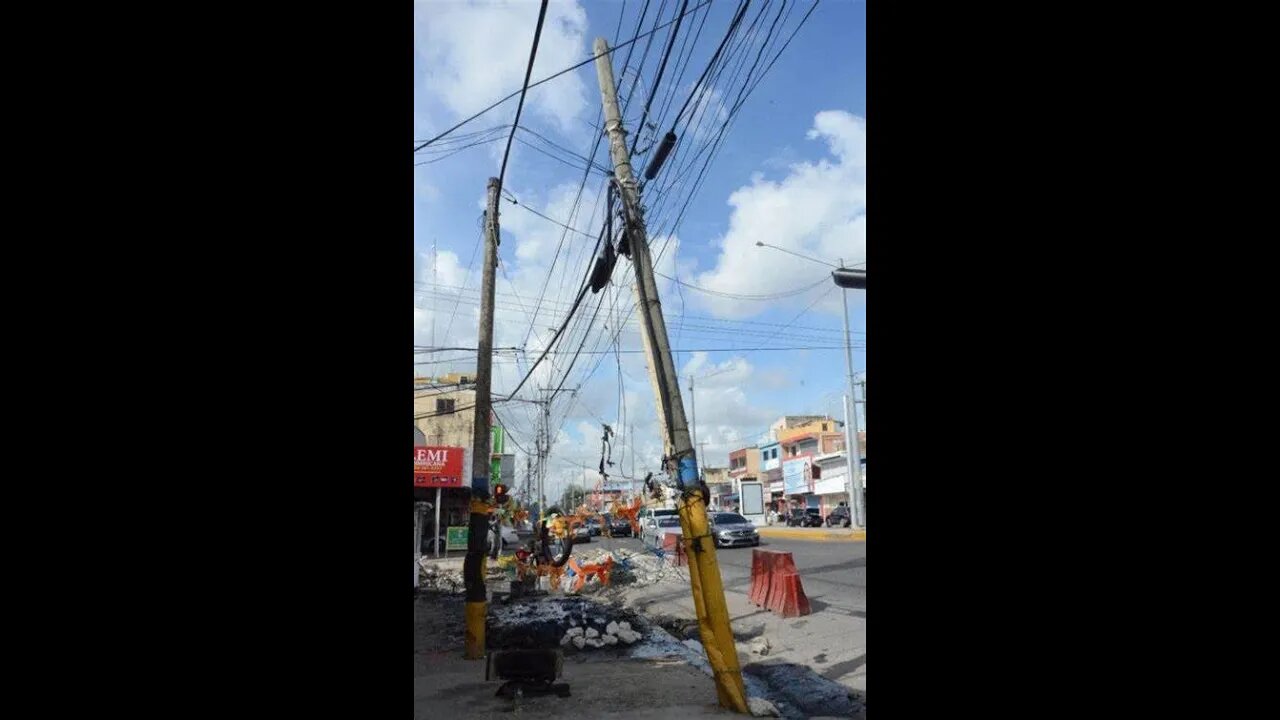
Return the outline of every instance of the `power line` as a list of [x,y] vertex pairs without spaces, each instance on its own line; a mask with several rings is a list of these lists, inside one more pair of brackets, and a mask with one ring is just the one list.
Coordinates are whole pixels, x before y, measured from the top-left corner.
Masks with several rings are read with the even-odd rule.
[[665,71],[667,63],[680,28],[681,21],[688,4],[688,0],[683,0],[680,13],[676,18],[676,22],[671,32],[653,84],[645,104],[642,115],[634,136],[630,154],[634,155],[641,135],[648,117],[653,101]]
[[694,88],[673,121],[670,131],[674,131],[694,95],[716,62],[724,48],[735,31],[750,4],[750,0],[744,0],[737,12],[718,48],[713,55],[702,75],[696,83]]
[[[803,346],[781,347],[748,347],[690,348],[672,349],[672,353],[718,352],[729,353],[816,350],[844,350],[845,345],[832,345],[828,346]],[[647,352],[642,348],[640,349],[605,350],[583,351],[582,354],[593,355],[606,355],[616,352],[624,354],[638,354]],[[554,354],[568,354],[569,350],[557,351]],[[855,349],[865,349],[865,345],[861,347],[855,344]]]
[[[759,53],[757,53],[757,63],[753,63],[752,70],[748,72],[747,78],[739,92],[736,101],[727,118],[721,124],[720,130],[712,140],[703,145],[703,149],[695,153],[683,170],[675,174],[669,174],[670,179],[662,192],[662,204],[666,206],[666,201],[670,196],[670,191],[686,177],[688,171],[693,169],[700,157],[707,152],[707,156],[694,182],[692,191],[676,216],[671,233],[667,237],[658,255],[656,265],[670,245],[671,237],[679,227],[685,213],[693,199],[701,188],[706,172],[712,161],[717,155],[728,126],[732,124],[745,101],[759,84],[798,32],[800,27],[806,22],[815,7],[811,7],[808,12],[779,51],[775,54],[757,79],[752,83],[751,75],[758,63]],[[843,346],[833,346],[829,347],[813,346],[811,347],[781,348],[734,348],[698,350],[690,349],[673,350],[672,352],[711,352],[715,351],[736,352],[744,352],[782,350],[828,349],[843,349]],[[704,96],[710,92],[710,84],[703,85],[704,80],[715,65],[715,57],[706,69],[695,88],[701,91],[700,95]],[[627,325],[635,309],[633,303],[627,312],[626,317],[622,324],[617,326],[615,333],[615,341]],[[680,111],[672,125],[673,129],[680,121],[689,103],[695,95],[691,94],[690,99]],[[604,358],[603,352],[600,359],[585,377],[587,381],[595,374]],[[726,58],[725,62],[716,72],[717,77],[722,74],[731,62]],[[772,31],[763,41],[762,48],[770,46],[773,37]],[[707,115],[703,111],[698,122],[699,126],[706,121]],[[746,55],[738,65],[738,74],[745,65]],[[751,26],[754,27],[763,15],[763,9]],[[745,47],[746,41],[741,46],[730,52],[730,56],[736,54],[738,49]],[[739,9],[739,21],[746,10],[744,6]],[[625,351],[631,353],[645,352],[643,350]],[[726,44],[722,41],[719,53]],[[657,226],[661,228],[665,221]],[[612,352],[623,352],[618,349]],[[731,31],[726,37],[733,35]],[[705,106],[699,109],[706,110]],[[776,19],[773,27],[776,27]],[[706,18],[704,13],[704,24]]]
[[523,107],[544,22],[549,0],[542,0],[538,17],[524,81],[520,95],[515,116],[505,149],[498,179],[498,189],[501,190],[511,146]]
[[516,439],[513,434],[509,432],[509,425],[501,420],[502,419],[496,410],[493,410],[495,417],[497,417],[501,425],[508,430],[506,437],[512,440],[516,447],[527,455],[532,455],[529,451],[522,446]]
[[818,296],[789,322],[787,326],[804,315],[811,308],[829,295],[837,288],[834,284],[826,291]]
[[[575,169],[583,169],[582,165],[576,164],[553,154],[545,149],[521,138],[517,137],[516,140],[522,144],[568,167]],[[589,164],[586,168],[588,174],[592,168],[602,172],[604,171],[596,164]]]
[[[842,330],[835,327],[799,326],[753,319],[749,320],[739,320],[687,315],[678,318],[668,311],[663,317],[672,328],[681,327],[687,332],[702,334],[718,334],[732,335],[759,332],[762,327],[791,328],[803,330],[810,336],[814,333],[840,334]],[[530,309],[522,304],[500,300],[498,307],[505,310],[520,311],[528,315]],[[555,313],[563,312],[565,308],[555,301],[549,299],[538,309]],[[466,304],[473,307],[478,305],[479,297],[455,296],[460,304]],[[620,329],[633,330],[639,327],[638,322],[633,318],[628,318]],[[422,291],[416,291],[431,297],[449,299],[450,293],[429,293]],[[507,322],[525,322],[499,318],[497,320]],[[466,291],[474,293],[474,288]],[[860,331],[856,334],[866,334]]]
[[522,208],[529,212],[553,223],[561,227],[584,236],[593,240],[596,236],[585,232],[554,219],[538,211],[527,205],[521,203],[513,197],[508,201]]
[[499,135],[490,138],[470,143],[462,146],[440,155],[424,161],[414,163],[415,167],[436,163],[447,159],[467,149],[481,145],[490,143],[502,139]]
[[[453,351],[478,351],[478,348],[458,347],[441,347],[432,348],[423,347],[414,349],[414,354]],[[522,348],[512,347],[500,348],[496,347],[492,348],[493,352],[507,352],[518,351]]]
[[730,293],[703,288],[664,274],[655,272],[654,274],[675,282],[679,285],[714,296],[743,300],[774,300],[801,294],[829,281],[829,277],[825,276],[814,283],[797,289],[766,295],[754,295]]
[[584,277],[583,284],[564,322],[553,336],[547,346],[542,352],[538,359],[530,368],[517,386],[509,395],[514,396],[534,372],[543,359],[550,353],[551,349],[564,331],[580,304],[588,289],[588,277]]
[[[441,140],[436,144],[443,145],[464,142],[468,140],[498,131],[504,130],[510,127],[510,124],[503,124],[486,129],[457,135],[446,139]],[[440,152],[447,151],[449,148],[435,148],[425,152]],[[415,140],[412,142],[415,146],[425,141]]]
[[[467,272],[463,280],[465,288],[466,281],[470,278],[470,274],[474,265],[475,258],[480,247],[482,237],[478,234],[473,248],[473,252],[468,264]],[[450,320],[446,327],[445,336],[449,336],[454,319],[455,319],[461,298],[461,293],[459,293],[458,301],[455,304],[450,316]],[[483,223],[483,213],[481,216],[481,223]]]
[[[464,125],[486,113],[521,93],[561,76],[595,61],[597,57],[609,54],[638,41],[674,22],[674,19],[645,33],[636,36],[601,53],[536,82],[529,84],[521,90],[515,91],[418,146],[413,149],[415,153],[443,138]],[[705,0],[689,12],[693,12],[710,4],[711,0]]]
[[[534,136],[536,138],[568,155],[569,155],[590,165],[596,169],[606,173],[611,173],[611,169],[599,163],[594,163],[591,159],[577,153],[555,142],[526,126],[520,126],[519,129]],[[530,147],[534,147],[530,143]]]

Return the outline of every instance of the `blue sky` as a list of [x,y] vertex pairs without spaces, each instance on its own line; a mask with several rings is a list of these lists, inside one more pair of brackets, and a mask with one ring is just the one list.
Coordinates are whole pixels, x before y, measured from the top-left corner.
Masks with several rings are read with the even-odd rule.
[[[840,297],[823,266],[754,244],[760,240],[832,262],[865,261],[865,2],[823,0],[735,116],[678,227],[674,221],[702,164],[685,165],[719,130],[761,44],[768,40],[756,77],[810,8],[810,2],[753,1],[727,51],[728,62],[711,95],[693,103],[692,119],[677,127],[677,150],[644,196],[657,271],[687,285],[660,278],[659,290],[673,348],[720,350],[676,356],[683,376],[695,375],[698,442],[706,442],[703,465],[725,465],[728,450],[754,441],[779,414],[840,413],[845,369],[843,350],[763,351],[757,348],[842,345]],[[587,266],[603,219],[603,173],[591,171],[578,203],[584,160],[595,140],[600,97],[593,63],[529,90],[516,138],[507,167],[504,190],[520,204],[502,203],[495,346],[525,348],[495,359],[495,394],[512,390],[562,319]],[[415,344],[475,347],[479,278],[478,239],[487,177],[496,176],[517,103],[515,98],[465,125],[415,157],[414,181]],[[582,384],[576,399],[565,395],[552,412],[559,429],[551,467],[555,483],[597,476],[580,468],[599,463],[601,422],[636,426],[635,436],[615,441],[615,455],[635,444],[639,474],[656,466],[661,447],[643,356],[634,320],[622,323],[634,301],[628,260],[622,258],[604,295],[588,295],[558,350],[586,349],[569,371],[568,353],[540,367],[519,395],[533,397],[533,386],[567,376],[566,388]],[[415,141],[424,141],[521,86],[538,11],[537,1],[475,2],[435,0],[415,3]],[[590,57],[594,37],[615,38],[621,14],[621,40],[634,36],[644,1],[551,1],[532,78],[536,81]],[[667,108],[658,131],[664,133],[713,53],[738,7],[736,0],[716,0],[706,9],[685,17],[649,120]],[[625,47],[613,54],[614,73],[622,85],[627,129],[635,131],[670,29],[661,29],[645,56],[646,39],[637,43],[624,73]],[[498,406],[500,415],[520,444],[532,448],[534,406],[518,403]],[[442,362],[416,368],[424,374],[474,368],[473,352],[414,356]],[[865,294],[851,291],[848,298],[855,347],[865,347]],[[641,32],[674,17],[679,0],[651,0]],[[647,165],[650,132],[642,133],[636,167]],[[686,64],[678,53],[702,26]],[[533,214],[533,210],[591,235],[586,237]],[[854,349],[855,369],[865,371],[865,351]],[[594,161],[611,166],[604,141]],[[683,383],[686,412],[692,410],[687,378]],[[629,90],[638,73],[634,104]]]

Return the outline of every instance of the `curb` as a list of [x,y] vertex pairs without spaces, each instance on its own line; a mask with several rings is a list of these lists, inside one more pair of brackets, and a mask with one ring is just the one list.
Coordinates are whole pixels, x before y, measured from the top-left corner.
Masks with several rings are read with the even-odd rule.
[[762,537],[772,537],[827,542],[839,541],[850,542],[866,542],[866,530],[856,530],[848,533],[826,532],[820,531],[816,532],[799,529],[770,527],[757,527],[758,534]]

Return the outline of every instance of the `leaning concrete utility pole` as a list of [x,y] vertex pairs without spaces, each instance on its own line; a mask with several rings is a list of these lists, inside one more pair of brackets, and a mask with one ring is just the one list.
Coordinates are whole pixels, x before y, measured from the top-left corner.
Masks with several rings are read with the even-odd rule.
[[498,211],[499,180],[491,177],[488,182],[488,199],[485,217],[485,244],[478,340],[472,450],[472,473],[468,543],[464,563],[465,603],[465,659],[483,659],[485,654],[485,621],[487,613],[487,593],[484,585],[486,546],[489,528],[488,517],[489,482],[491,470],[491,383],[495,273],[499,240]]
[[682,404],[678,380],[656,286],[638,190],[625,141],[608,44],[604,38],[596,38],[594,45],[597,73],[617,187],[623,201],[626,233],[637,281],[636,291],[650,376],[664,433],[666,471],[680,489],[679,512],[682,528],[682,540],[688,551],[691,588],[703,645],[713,670],[720,705],[740,713],[749,712],[715,549],[699,481],[696,458]]

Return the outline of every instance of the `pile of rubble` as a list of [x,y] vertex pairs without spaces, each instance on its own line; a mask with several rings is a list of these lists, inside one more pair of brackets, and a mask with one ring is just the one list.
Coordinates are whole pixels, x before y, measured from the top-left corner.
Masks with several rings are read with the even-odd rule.
[[581,627],[575,625],[570,627],[560,641],[561,646],[572,644],[580,650],[586,647],[597,648],[620,644],[631,645],[642,637],[640,633],[633,630],[629,622],[625,621],[621,622],[611,621],[605,627],[603,632],[598,628],[589,626]]
[[425,590],[452,594],[461,593],[466,589],[461,568],[455,569],[441,566],[435,563],[429,562],[427,557],[423,557],[419,562],[419,588]]
[[632,611],[602,604],[581,596],[564,595],[524,599],[505,604],[491,605],[486,639],[490,647],[499,649],[573,647],[577,649],[597,649],[611,646],[620,649],[635,644],[640,645],[650,630],[643,619]]
[[672,574],[672,569],[655,554],[647,552],[621,552],[602,549],[589,551],[575,551],[574,556],[580,564],[602,564],[609,558],[613,559],[613,565],[610,575],[610,586],[619,587],[626,586],[643,587],[657,583],[667,576]]

